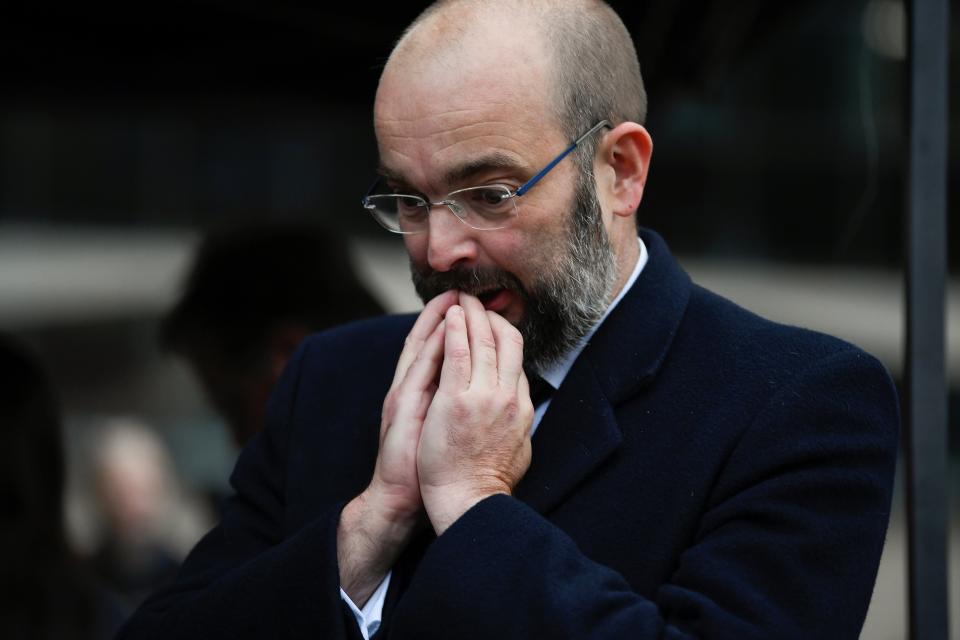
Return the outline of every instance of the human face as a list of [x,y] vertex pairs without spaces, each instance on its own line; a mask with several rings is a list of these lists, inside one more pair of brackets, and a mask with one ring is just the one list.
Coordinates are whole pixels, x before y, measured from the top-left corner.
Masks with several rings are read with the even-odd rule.
[[[380,80],[375,108],[375,125],[383,173],[393,188],[436,202],[455,189],[494,183],[517,189],[570,143],[553,118],[553,97],[548,83],[554,74],[545,49],[529,31],[505,38],[508,26],[498,29],[497,47],[489,47],[490,39],[481,37],[474,43],[468,33],[456,40],[457,49],[438,53],[434,44],[451,40],[433,40],[425,53],[393,56]],[[528,327],[525,353],[542,352],[534,343],[562,344],[545,336],[571,333],[570,327],[584,323],[564,321],[576,315],[593,317],[597,314],[568,311],[572,307],[584,307],[576,284],[595,271],[596,264],[582,259],[584,252],[573,248],[573,201],[582,200],[583,189],[576,189],[579,172],[574,161],[561,162],[518,202],[519,214],[507,228],[487,232],[469,228],[442,207],[431,208],[427,230],[403,237],[422,297],[453,287],[478,295],[487,309],[495,311],[520,328]],[[596,211],[592,238],[606,240],[600,216]],[[606,293],[586,296],[606,301]],[[556,358],[545,354],[540,362]]]
[[605,311],[616,280],[614,255],[601,219],[599,204],[592,179],[584,175],[578,181],[573,209],[566,217],[566,246],[560,249],[560,262],[553,271],[538,274],[528,289],[515,276],[501,269],[457,269],[445,272],[421,271],[411,260],[411,271],[417,292],[425,302],[449,289],[456,289],[477,295],[482,299],[491,295],[489,291],[510,290],[524,302],[525,313],[517,324],[524,338],[524,360],[527,367],[536,371],[544,371],[575,347],[600,319]]

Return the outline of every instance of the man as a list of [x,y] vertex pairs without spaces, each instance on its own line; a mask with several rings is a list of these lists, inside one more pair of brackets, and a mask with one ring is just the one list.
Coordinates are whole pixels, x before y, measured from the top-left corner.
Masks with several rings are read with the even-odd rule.
[[[596,1],[464,0],[434,4],[403,34],[382,75],[374,110],[382,177],[363,204],[388,229],[403,233],[415,282],[427,305],[417,318],[390,318],[341,328],[311,339],[296,355],[273,397],[269,427],[245,452],[233,476],[237,497],[187,563],[178,587],[148,602],[128,628],[128,636],[251,636],[435,638],[668,637],[772,638],[857,637],[867,608],[887,523],[896,446],[897,401],[885,371],[867,354],[832,338],[765,321],[691,284],[657,235],[637,231],[635,215],[647,178],[652,146],[643,123],[645,102],[634,49],[626,30],[611,9]],[[555,389],[548,400],[541,399],[539,376]]]

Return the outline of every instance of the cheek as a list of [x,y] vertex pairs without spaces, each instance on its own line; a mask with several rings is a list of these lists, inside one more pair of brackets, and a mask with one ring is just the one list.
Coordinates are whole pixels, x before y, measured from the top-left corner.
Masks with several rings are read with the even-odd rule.
[[413,234],[411,235],[404,235],[403,239],[407,253],[414,263],[418,265],[427,265],[427,234]]
[[522,223],[522,238],[517,241],[524,246],[524,260],[534,272],[556,265],[560,256],[567,251],[567,244],[569,219],[574,205],[572,193],[558,192],[555,188],[544,201],[521,211]]
[[537,242],[535,234],[516,229],[505,229],[488,232],[499,235],[490,238],[490,241],[485,243],[483,249],[489,261],[499,268],[509,272],[527,283],[530,274],[537,268],[529,263],[529,257]]
[[508,250],[516,268],[515,272],[528,284],[539,277],[553,271],[563,255],[567,252],[567,246],[565,240],[565,232],[562,215],[556,215],[554,224],[545,224],[524,234],[524,237]]

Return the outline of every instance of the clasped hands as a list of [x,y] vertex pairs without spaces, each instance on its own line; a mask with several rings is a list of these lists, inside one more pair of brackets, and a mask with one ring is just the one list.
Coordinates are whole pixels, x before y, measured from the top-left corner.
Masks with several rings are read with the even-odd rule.
[[486,310],[476,297],[450,290],[428,302],[407,337],[383,406],[378,457],[369,486],[343,509],[338,529],[338,556],[342,587],[358,605],[363,603],[402,550],[425,513],[438,536],[477,502],[496,493],[510,494],[529,466],[531,457],[530,433],[534,411],[523,366],[523,342],[519,331],[500,315]]

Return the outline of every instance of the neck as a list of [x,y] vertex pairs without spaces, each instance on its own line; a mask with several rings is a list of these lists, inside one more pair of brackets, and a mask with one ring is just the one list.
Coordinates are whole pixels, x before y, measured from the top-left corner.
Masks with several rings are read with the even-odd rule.
[[615,300],[629,280],[640,256],[639,243],[635,234],[632,236],[625,235],[618,246],[614,248],[617,273],[617,278],[609,296],[609,302]]

